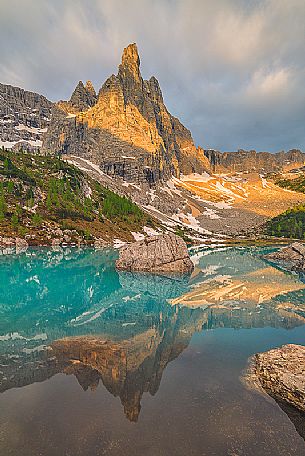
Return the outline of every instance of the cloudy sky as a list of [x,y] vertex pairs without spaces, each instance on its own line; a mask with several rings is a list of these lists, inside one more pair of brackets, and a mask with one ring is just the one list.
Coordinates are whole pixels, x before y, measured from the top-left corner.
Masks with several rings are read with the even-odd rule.
[[132,42],[136,42],[140,53],[142,74],[145,79],[155,74],[160,83],[167,106],[191,130],[196,143],[206,148],[217,148],[221,150],[235,150],[239,148],[276,151],[295,147],[305,149],[305,0],[0,0],[0,82],[15,85],[44,94],[51,100],[67,99],[79,79],[91,79],[97,90],[109,75],[116,72],[123,47]]

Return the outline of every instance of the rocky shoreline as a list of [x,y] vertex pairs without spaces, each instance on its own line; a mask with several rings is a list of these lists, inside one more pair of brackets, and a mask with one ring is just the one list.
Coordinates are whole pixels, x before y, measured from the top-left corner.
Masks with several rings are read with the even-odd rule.
[[[115,245],[118,247],[124,244],[131,244],[127,241],[118,239],[112,241],[98,238],[87,240],[78,236],[71,236],[71,232],[66,230],[64,231],[60,230],[60,236],[52,238],[49,236],[42,239],[35,236],[30,235],[23,238],[15,235],[0,235],[0,252],[4,253],[8,249],[16,249],[18,250],[30,247],[73,247],[86,246],[98,248],[108,248]],[[288,240],[267,238],[258,239],[246,238],[235,238],[237,239],[228,238],[228,239],[219,239],[219,245],[233,246],[250,246],[255,245],[257,246],[270,245],[282,243],[287,243]],[[206,245],[215,245],[215,239],[205,239],[203,243]],[[198,241],[191,244],[196,246]],[[266,256],[268,260],[270,259]]]
[[288,246],[284,247],[279,250],[264,256],[264,258],[273,263],[275,263],[283,266],[287,269],[293,271],[301,272],[305,272],[305,245],[300,242],[294,242]]
[[32,238],[28,239],[17,237],[10,237],[0,236],[0,254],[19,253],[26,250],[29,247],[50,247],[55,248],[68,247],[72,247],[89,246],[97,248],[107,248],[113,245],[102,239],[89,240],[91,241],[78,238],[76,240],[66,235],[59,238],[54,238],[50,240],[43,242],[33,242]]

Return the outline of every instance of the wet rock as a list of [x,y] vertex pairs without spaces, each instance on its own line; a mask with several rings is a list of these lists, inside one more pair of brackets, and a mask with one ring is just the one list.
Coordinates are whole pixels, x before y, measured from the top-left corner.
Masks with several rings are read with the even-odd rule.
[[94,243],[94,248],[97,249],[102,249],[108,247],[109,247],[109,243],[103,239],[99,238],[100,239],[96,239]]
[[0,237],[0,247],[11,247],[16,246],[17,248],[21,248],[28,247],[28,242],[24,239],[20,238],[6,237]]
[[270,261],[283,264],[292,270],[301,271],[305,271],[305,245],[299,242],[295,242],[290,245],[279,250],[280,251],[273,252],[265,256],[266,259]]
[[0,254],[3,255],[13,254],[17,253],[18,254],[23,252],[27,250],[28,246],[28,242],[24,239],[20,238],[6,237],[0,237]]
[[253,360],[253,375],[266,392],[278,401],[283,401],[305,413],[305,346],[289,344],[279,348],[273,349],[267,352],[256,354]]
[[120,270],[149,272],[160,273],[188,273],[192,272],[194,265],[190,259],[186,244],[183,239],[172,233],[168,233],[158,236],[149,237],[143,240],[121,247],[119,258],[116,263],[116,267]]
[[17,238],[16,237],[15,242],[16,247],[21,248],[27,248],[28,246],[28,244],[26,240],[21,238]]
[[16,254],[19,254],[25,252],[28,248],[29,246],[26,240],[21,238],[16,238],[15,241],[16,250]]
[[54,239],[52,239],[51,245],[54,246],[59,246],[62,242],[64,240],[56,238]]
[[0,247],[5,247],[3,248],[10,247],[11,247],[15,245],[15,240],[14,238],[6,237],[0,237]]

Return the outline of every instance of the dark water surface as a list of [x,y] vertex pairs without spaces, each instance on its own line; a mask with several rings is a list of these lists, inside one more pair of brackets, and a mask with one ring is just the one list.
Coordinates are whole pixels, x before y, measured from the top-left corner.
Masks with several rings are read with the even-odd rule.
[[262,248],[205,248],[193,252],[196,268],[192,278],[170,278],[144,274],[116,273],[114,266],[116,251],[72,250],[56,251],[40,249],[0,257],[0,455],[28,456],[163,455],[186,455],[305,456],[305,443],[286,413],[270,398],[246,387],[241,378],[251,354],[289,343],[305,344],[305,288],[298,276],[278,270],[261,259]]

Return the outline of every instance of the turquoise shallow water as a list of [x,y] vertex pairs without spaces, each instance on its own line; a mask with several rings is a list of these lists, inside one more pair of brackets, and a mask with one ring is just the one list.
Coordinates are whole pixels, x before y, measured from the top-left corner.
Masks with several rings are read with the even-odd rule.
[[283,272],[266,263],[260,256],[266,250],[257,248],[204,248],[193,252],[196,268],[192,278],[163,277],[146,274],[116,273],[114,266],[116,251],[30,249],[23,253],[0,256],[0,455],[48,456],[69,455],[256,455],[305,455],[305,443],[289,416],[271,399],[247,388],[240,380],[250,355],[287,343],[305,344],[305,297],[304,284],[298,276]]

